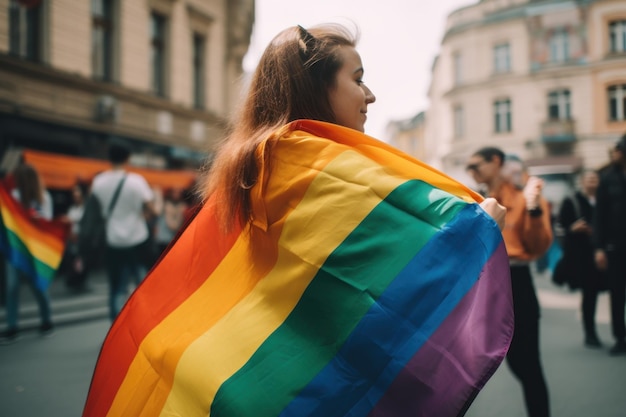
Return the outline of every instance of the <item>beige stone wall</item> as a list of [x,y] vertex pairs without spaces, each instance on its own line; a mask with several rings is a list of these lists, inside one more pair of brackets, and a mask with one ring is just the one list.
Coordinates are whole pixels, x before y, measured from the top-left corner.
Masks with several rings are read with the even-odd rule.
[[[155,11],[167,17],[166,74],[166,97],[176,103],[186,106],[193,106],[192,56],[192,36],[195,31],[205,36],[205,66],[206,78],[204,87],[205,109],[215,114],[226,115],[234,97],[238,96],[238,85],[241,69],[236,56],[234,67],[230,60],[228,46],[228,2],[224,0],[125,0],[117,2],[114,13],[117,17],[118,27],[114,27],[114,41],[116,53],[114,57],[113,79],[129,89],[150,93],[151,89],[150,64],[150,12]],[[54,68],[89,78],[92,78],[91,57],[91,5],[89,1],[64,0],[46,1],[44,8],[44,19],[46,23],[46,38],[44,42],[44,60]],[[8,52],[8,0],[0,0],[0,52]]]
[[[626,5],[624,1],[615,0],[601,2],[593,4],[589,12],[589,30],[590,60],[595,66],[592,77],[593,93],[590,98],[593,121],[593,129],[599,137],[610,137],[611,139],[602,143],[602,157],[605,157],[606,151],[614,142],[613,137],[626,132],[626,121],[610,122],[607,105],[608,98],[606,90],[609,85],[619,83],[626,84],[626,61],[610,54],[610,46],[607,28],[610,22],[616,20],[626,20]],[[597,153],[597,149],[591,152]]]
[[[528,16],[485,24],[480,23],[487,10],[496,6],[507,7],[506,2],[492,0],[469,6],[451,14],[447,26],[450,30],[444,38],[434,69],[429,93],[430,103],[426,119],[426,161],[461,179],[467,179],[462,166],[472,152],[484,145],[497,145],[526,159],[547,157],[551,151],[542,141],[542,125],[548,118],[548,92],[558,89],[569,89],[571,94],[571,116],[574,121],[576,141],[573,145],[573,155],[581,158],[584,166],[597,167],[606,162],[606,151],[620,133],[626,132],[626,122],[608,122],[606,86],[612,83],[626,81],[626,55],[608,56],[608,20],[626,18],[626,2],[618,0],[602,0],[592,3],[588,9],[572,9],[573,4],[564,2],[562,11],[548,13],[545,4],[528,4]],[[540,69],[534,68],[531,59],[538,56],[534,48],[546,38],[545,30],[570,24],[576,29],[571,32],[577,35],[581,26],[588,38],[570,38],[570,52],[577,61],[582,50],[586,55],[586,61],[563,65],[540,61]],[[512,105],[512,131],[507,133],[494,133],[493,102],[499,98],[510,98]],[[493,74],[493,46],[504,41],[510,44],[512,71],[507,74]],[[454,126],[453,111],[456,106],[464,107],[465,133],[462,138],[454,138]],[[463,55],[463,81],[459,86],[454,83],[454,53]],[[533,32],[533,27],[539,21],[539,32]]]
[[150,60],[148,39],[150,10],[146,6],[147,2],[134,0],[130,1],[126,0],[119,3],[119,60],[118,64],[119,80],[121,84],[129,88],[144,91],[149,91],[151,82],[149,60]]
[[91,14],[90,9],[91,3],[86,1],[66,0],[55,0],[49,2],[44,10],[44,15],[47,11],[48,16],[43,18],[48,22],[49,39],[45,44],[47,60],[52,66],[60,70],[78,74],[87,77],[91,75]]
[[9,29],[8,24],[8,14],[9,0],[0,0],[0,53],[7,53],[9,50],[9,40],[8,33]]
[[623,0],[608,0],[592,4],[590,8],[588,17],[590,60],[595,61],[601,60],[605,58],[609,49],[609,40],[607,27],[610,21],[615,20],[621,20],[626,19],[626,6]]
[[[249,43],[245,35],[252,32],[254,0],[241,0],[233,4],[226,0],[117,0],[114,13],[117,24],[114,30],[113,84],[93,79],[91,57],[92,27],[91,2],[86,0],[45,0],[43,12],[44,28],[44,66],[8,55],[8,0],[0,0],[0,97],[3,101],[0,112],[10,113],[20,111],[22,116],[99,131],[194,149],[209,149],[223,134],[227,117],[233,106],[232,97],[239,95],[240,85],[232,80],[238,80],[242,73],[241,61]],[[157,97],[151,92],[150,15],[153,10],[166,16],[166,97]],[[193,109],[192,38],[194,31],[205,36],[205,109]],[[97,103],[106,95],[114,99],[118,110],[114,120],[101,121],[96,116]],[[244,35],[232,49],[233,28],[238,25],[245,26],[235,33]]]
[[[186,17],[189,23],[189,29],[184,35],[190,42],[193,32],[197,32],[205,37],[205,68],[207,75],[204,94],[205,100],[205,107],[209,110],[222,115],[226,107],[225,96],[225,89],[228,88],[224,83],[225,60],[226,28],[224,23],[226,19],[225,2],[213,1],[204,2],[196,0],[192,2],[186,11]],[[192,99],[192,85],[191,48],[185,61],[187,64],[182,77],[186,82],[184,89],[187,93],[191,105]]]
[[168,49],[170,58],[169,96],[172,101],[188,106],[192,106],[191,91],[192,80],[191,77],[192,41],[189,15],[183,3],[179,3],[173,8],[172,12],[169,16],[170,24],[170,44]]
[[205,51],[206,75],[204,96],[206,109],[217,114],[226,114],[225,89],[230,86],[224,86],[225,26],[225,2],[221,1],[204,2],[200,1],[176,2],[150,0],[146,8],[144,2],[136,1],[124,1],[122,5],[121,37],[122,41],[121,50],[120,78],[123,84],[135,89],[146,91],[151,90],[149,32],[150,14],[153,10],[166,16],[168,20],[167,31],[166,59],[169,64],[166,70],[166,86],[167,96],[174,102],[187,106],[193,105],[192,78],[192,52],[191,43],[194,30],[206,37]]

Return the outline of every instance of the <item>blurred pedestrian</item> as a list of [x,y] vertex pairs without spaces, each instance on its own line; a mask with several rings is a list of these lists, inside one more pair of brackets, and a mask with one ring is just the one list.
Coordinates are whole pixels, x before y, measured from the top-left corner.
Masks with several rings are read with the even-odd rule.
[[175,187],[167,190],[164,194],[162,208],[156,221],[155,230],[155,237],[157,248],[157,254],[162,254],[183,225],[187,208],[187,204],[184,198],[184,190],[180,188]]
[[493,197],[507,209],[503,234],[510,262],[515,322],[513,339],[507,354],[507,362],[511,370],[522,385],[527,413],[529,417],[546,417],[550,415],[548,391],[541,364],[539,346],[539,325],[540,309],[530,269],[530,262],[538,258],[547,251],[552,241],[552,234],[548,202],[542,196],[543,181],[536,177],[528,177],[526,171],[514,175],[504,168],[505,156],[504,151],[494,147],[485,147],[475,152],[468,160],[467,169],[477,184],[486,185],[488,197]]
[[[514,154],[505,154],[503,167],[501,173],[504,180],[511,183],[517,188],[521,190],[526,186],[529,176],[526,166],[520,157]],[[561,255],[561,249],[557,241],[554,239],[548,250],[534,261],[537,272],[542,272],[546,270],[552,270]],[[548,200],[547,202],[550,214],[551,223],[552,227],[555,223],[556,216],[552,211],[552,203]],[[553,232],[554,235],[554,227]]]
[[[129,172],[125,169],[131,154],[130,148],[126,144],[117,142],[111,144],[109,150],[109,159],[112,164],[112,168],[99,174],[94,178],[91,191],[100,203],[103,216],[106,220],[106,248],[105,259],[109,285],[109,303],[110,319],[114,320],[125,302],[129,283],[132,277],[136,286],[147,272],[147,267],[143,261],[150,242],[146,216],[155,216],[153,191],[143,177],[137,173]],[[111,204],[116,195],[115,204]]]
[[[6,307],[7,329],[0,334],[0,343],[4,344],[14,342],[19,336],[18,318],[19,314],[20,288],[21,282],[26,282],[32,291],[38,306],[41,323],[39,329],[41,336],[51,336],[54,332],[54,327],[52,322],[50,300],[48,291],[37,286],[25,273],[18,269],[10,262],[6,262]],[[46,189],[40,176],[36,169],[31,164],[19,164],[13,173],[15,187],[11,192],[12,197],[27,211],[32,218],[39,218],[49,220],[53,219],[53,202],[50,194]]]
[[185,203],[186,207],[185,211],[183,215],[183,224],[188,223],[197,213],[200,209],[202,205],[202,193],[198,186],[197,180],[193,180],[195,181],[183,191],[183,200]]
[[615,146],[613,146],[608,149],[607,153],[608,157],[608,161],[599,168],[598,171],[600,178],[607,171],[612,169],[613,165],[620,162],[619,161],[620,155]]
[[79,249],[78,242],[80,227],[80,222],[84,212],[85,204],[85,199],[88,189],[83,183],[77,183],[72,189],[72,203],[69,208],[66,215],[66,220],[70,225],[70,231],[67,242],[65,255],[66,259],[66,285],[68,289],[77,292],[81,292],[86,290],[86,280],[88,275],[86,270],[87,264],[83,259]]
[[626,354],[626,331],[625,318],[626,286],[626,134],[624,134],[617,143],[613,151],[613,163],[602,173],[596,196],[596,207],[593,226],[593,241],[595,249],[595,261],[598,269],[608,271],[608,283],[610,295],[612,333],[615,339],[615,345],[609,350],[612,355]]
[[596,193],[599,182],[598,172],[591,170],[587,170],[580,174],[580,189],[571,196],[565,197],[559,211],[558,221],[564,231],[563,246],[563,262],[567,262],[567,283],[571,289],[582,289],[581,309],[583,321],[584,345],[593,348],[601,347],[602,345],[596,331],[595,319],[597,300],[599,291],[605,288],[605,277],[603,271],[598,270],[594,261],[594,250],[591,239],[593,230],[592,225],[596,201]]

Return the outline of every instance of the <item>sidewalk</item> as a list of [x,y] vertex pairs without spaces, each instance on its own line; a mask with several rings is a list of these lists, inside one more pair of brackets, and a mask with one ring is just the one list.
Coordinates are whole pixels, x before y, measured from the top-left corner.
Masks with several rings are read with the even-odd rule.
[[[609,355],[608,349],[614,342],[611,332],[609,312],[609,296],[606,291],[599,295],[596,317],[598,335],[604,344],[603,348],[593,349],[585,347],[583,343],[584,338],[580,312],[581,292],[572,292],[567,288],[554,286],[548,273],[533,272],[534,280],[541,306],[540,333],[540,348],[542,364],[548,388],[552,415],[572,417],[617,417],[626,416],[624,394],[624,375],[626,375],[626,356],[617,357]],[[465,417],[526,417],[522,388],[519,382],[513,375],[505,360],[477,397]]]
[[[581,291],[570,291],[567,286],[559,287],[552,283],[551,278],[551,273],[548,271],[539,272],[533,269],[533,273],[534,281],[541,309],[575,310],[579,321],[582,321],[580,309],[581,303]],[[608,291],[604,291],[599,294],[596,309],[596,324],[610,324],[610,301]]]
[[[57,326],[108,317],[108,285],[105,271],[101,269],[92,272],[88,278],[88,291],[76,293],[66,288],[63,275],[58,277],[52,282],[49,290],[51,302],[52,319],[55,326]],[[23,330],[30,330],[37,329],[41,323],[37,305],[31,290],[26,284],[22,284],[20,299],[19,327]],[[3,306],[0,310],[0,329],[4,329],[6,325],[6,310]]]

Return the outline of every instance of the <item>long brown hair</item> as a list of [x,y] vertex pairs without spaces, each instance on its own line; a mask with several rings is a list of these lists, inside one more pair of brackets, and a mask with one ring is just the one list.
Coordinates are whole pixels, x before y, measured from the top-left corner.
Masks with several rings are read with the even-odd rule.
[[335,84],[336,75],[343,64],[339,51],[342,46],[356,47],[358,35],[354,35],[343,26],[336,24],[313,27],[309,31],[299,26],[285,29],[274,38],[264,52],[254,74],[246,97],[238,116],[233,121],[230,133],[221,145],[201,185],[204,199],[213,194],[218,194],[219,204],[217,208],[221,223],[225,230],[230,230],[238,219],[242,226],[251,220],[252,212],[250,197],[250,190],[256,183],[258,176],[258,162],[255,155],[258,145],[281,126],[298,119],[311,119],[334,123],[336,119],[329,102],[328,92]]
[[44,187],[39,174],[33,166],[29,164],[23,163],[16,167],[13,174],[15,184],[20,196],[20,202],[24,208],[28,210],[32,207],[34,202],[40,205],[43,205],[44,195]]

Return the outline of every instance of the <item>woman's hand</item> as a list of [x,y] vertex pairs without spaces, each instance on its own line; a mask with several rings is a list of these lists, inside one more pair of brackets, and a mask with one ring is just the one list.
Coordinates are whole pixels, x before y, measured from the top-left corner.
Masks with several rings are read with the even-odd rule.
[[504,229],[506,211],[505,207],[499,204],[495,198],[487,198],[482,202],[480,203],[480,207],[496,221],[500,230]]
[[574,233],[583,233],[588,235],[592,235],[592,229],[588,223],[582,218],[574,222],[570,227],[570,231]]
[[544,181],[537,177],[529,177],[527,182],[523,190],[524,198],[525,196],[527,210],[532,210],[540,207],[540,202],[542,191],[544,185]]
[[594,258],[597,268],[602,271],[606,270],[608,266],[608,259],[604,250],[600,249],[597,249],[594,254]]

